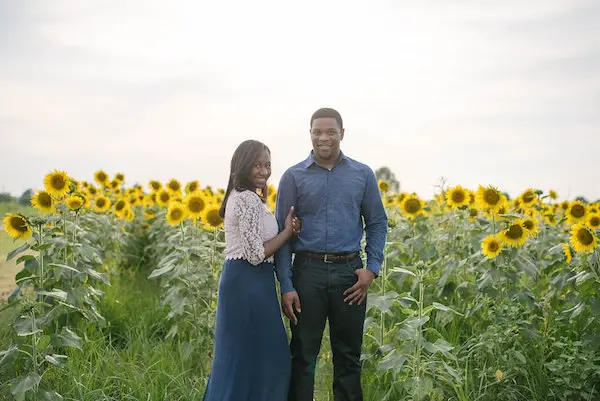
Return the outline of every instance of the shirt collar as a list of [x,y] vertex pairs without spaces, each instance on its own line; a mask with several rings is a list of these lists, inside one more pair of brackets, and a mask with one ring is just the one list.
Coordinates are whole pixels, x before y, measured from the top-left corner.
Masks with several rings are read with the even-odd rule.
[[[313,156],[314,155],[314,151],[312,149],[308,157],[302,162],[302,166],[305,168],[309,168],[313,163],[316,163]],[[338,160],[335,164],[337,165],[341,160],[347,160],[347,156],[340,150],[340,155]]]

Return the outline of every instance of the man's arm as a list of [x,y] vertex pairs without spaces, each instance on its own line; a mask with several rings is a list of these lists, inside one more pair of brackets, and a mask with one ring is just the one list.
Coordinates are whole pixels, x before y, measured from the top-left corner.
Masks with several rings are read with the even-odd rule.
[[[293,177],[288,169],[283,175],[280,181],[277,194],[275,214],[279,227],[280,232],[284,229],[286,217],[291,206],[296,206],[296,186]],[[276,273],[280,286],[282,294],[289,292],[295,291],[292,282],[292,274],[291,270],[292,264],[292,256],[291,239],[276,251],[275,258]]]
[[377,278],[380,271],[384,256],[384,250],[387,237],[388,224],[388,220],[377,183],[377,180],[373,171],[369,168],[367,172],[367,181],[365,191],[361,208],[365,223],[366,243],[365,249],[367,256],[367,269],[371,270]]

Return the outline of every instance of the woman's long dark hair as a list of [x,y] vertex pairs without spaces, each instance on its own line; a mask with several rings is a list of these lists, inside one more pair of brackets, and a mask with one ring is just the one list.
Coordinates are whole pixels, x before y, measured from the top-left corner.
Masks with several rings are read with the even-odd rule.
[[[226,192],[219,211],[220,217],[224,219],[227,200],[232,190],[235,189],[239,191],[247,190],[256,191],[256,189],[250,180],[251,173],[256,162],[261,156],[262,152],[266,151],[270,154],[269,148],[261,142],[254,140],[246,140],[240,144],[235,151],[231,160],[231,164],[229,180]],[[261,189],[262,194],[260,194],[263,204],[267,200],[267,185]]]

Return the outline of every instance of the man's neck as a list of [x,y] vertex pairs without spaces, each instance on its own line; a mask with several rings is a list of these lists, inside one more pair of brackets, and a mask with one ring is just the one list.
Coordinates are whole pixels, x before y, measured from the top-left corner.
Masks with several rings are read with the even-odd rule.
[[318,157],[318,156],[314,151],[313,154],[313,159],[319,164],[330,169],[338,162],[341,156],[341,150],[338,150],[338,152],[336,156],[331,158],[327,160],[324,160]]

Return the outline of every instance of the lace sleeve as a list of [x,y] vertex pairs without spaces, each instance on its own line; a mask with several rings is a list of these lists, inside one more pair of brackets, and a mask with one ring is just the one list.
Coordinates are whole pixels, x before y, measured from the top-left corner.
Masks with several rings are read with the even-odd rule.
[[244,191],[237,196],[233,206],[234,212],[239,218],[240,238],[244,256],[247,261],[253,265],[257,265],[263,262],[265,258],[264,250],[264,246],[262,238],[262,210],[263,206],[258,196],[250,191]]

